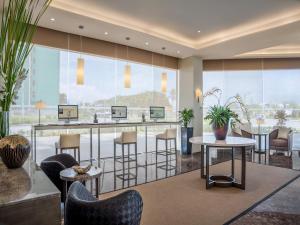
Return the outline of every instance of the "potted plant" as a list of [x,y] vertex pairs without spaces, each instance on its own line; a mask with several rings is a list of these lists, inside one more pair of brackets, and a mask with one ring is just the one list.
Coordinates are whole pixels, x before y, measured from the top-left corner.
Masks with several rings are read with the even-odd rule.
[[191,109],[184,108],[183,110],[179,112],[180,116],[180,120],[182,124],[181,131],[181,148],[182,154],[187,155],[191,154],[192,146],[192,145],[189,141],[190,138],[193,137],[193,127],[189,127],[189,125],[194,117],[193,110]]
[[209,123],[212,127],[212,129],[217,140],[225,140],[226,138],[229,126],[234,127],[237,121],[239,124],[240,122],[238,114],[233,111],[230,107],[230,106],[234,104],[238,104],[242,111],[246,116],[248,121],[250,121],[248,110],[246,106],[243,102],[241,98],[238,94],[229,98],[228,99],[223,106],[220,103],[220,98],[222,93],[220,89],[216,88],[214,88],[205,93],[203,97],[213,96],[217,98],[218,102],[217,104],[210,107],[208,112],[204,119],[209,121]]
[[234,122],[240,122],[238,118],[238,115],[229,108],[229,106],[213,105],[215,106],[210,107],[208,113],[205,118],[206,120],[210,120],[210,125],[212,125],[212,128],[215,136],[217,140],[225,140],[227,135],[229,124],[234,125]]
[[4,0],[0,13],[2,17],[0,31],[0,108],[0,139],[3,137],[8,135],[9,131],[9,113],[11,105],[15,102],[18,92],[21,87],[23,81],[26,79],[28,71],[24,67],[26,60],[32,49],[32,40],[41,17],[48,7],[52,0]]
[[281,127],[285,126],[286,120],[287,122],[287,117],[288,117],[286,112],[283,108],[282,110],[277,110],[275,114],[274,118],[277,119],[277,126],[280,127]]

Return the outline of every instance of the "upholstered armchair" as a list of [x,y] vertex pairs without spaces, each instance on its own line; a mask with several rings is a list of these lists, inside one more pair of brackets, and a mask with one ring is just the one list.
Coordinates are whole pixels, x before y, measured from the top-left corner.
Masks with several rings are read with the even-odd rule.
[[[63,169],[69,168],[75,165],[79,165],[78,163],[71,155],[62,153],[64,154],[60,154],[49,157],[42,161],[40,166],[43,171],[61,192],[61,201],[63,202],[66,196],[63,195],[65,195],[63,189],[63,182],[60,178],[60,171],[65,170]],[[71,183],[68,183],[69,187]]]
[[269,149],[272,150],[284,152],[287,152],[289,156],[290,155],[292,146],[292,142],[293,134],[292,130],[289,130],[288,134],[286,138],[282,138],[278,137],[279,129],[278,127],[277,129],[273,130],[269,135]]
[[139,225],[141,218],[143,206],[143,202],[141,196],[137,191],[133,190],[129,190],[122,193],[114,197],[103,200],[99,200],[94,197],[80,182],[74,182],[70,187],[67,197],[65,208],[65,225],[134,225]]

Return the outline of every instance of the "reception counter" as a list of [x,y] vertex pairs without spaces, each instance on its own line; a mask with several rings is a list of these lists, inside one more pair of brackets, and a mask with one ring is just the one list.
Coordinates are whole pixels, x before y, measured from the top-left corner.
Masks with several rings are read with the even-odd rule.
[[118,128],[133,127],[137,130],[138,127],[145,127],[145,153],[149,152],[148,151],[147,142],[148,142],[147,137],[148,136],[147,129],[148,127],[165,126],[176,126],[181,123],[177,121],[150,121],[148,122],[121,122],[99,123],[66,123],[50,124],[46,124],[34,125],[32,128],[32,133],[31,137],[33,145],[33,149],[34,155],[33,153],[34,160],[36,163],[37,155],[37,131],[56,130],[61,130],[84,129],[88,129],[90,134],[90,160],[91,164],[94,158],[93,153],[93,140],[92,136],[94,130],[97,130],[97,159],[100,163],[101,155],[100,143],[101,139],[100,137],[101,135],[101,129],[108,128]]
[[35,164],[28,160],[27,161],[22,168],[16,169],[7,169],[0,159],[0,225],[58,225],[61,223],[60,206],[60,192],[42,171],[36,168]]

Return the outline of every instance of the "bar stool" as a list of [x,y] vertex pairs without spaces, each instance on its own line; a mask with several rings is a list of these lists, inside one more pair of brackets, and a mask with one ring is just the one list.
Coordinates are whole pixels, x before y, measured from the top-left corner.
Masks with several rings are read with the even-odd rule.
[[[124,181],[127,180],[127,181],[135,179],[136,181],[137,177],[137,166],[138,168],[137,161],[137,132],[135,131],[131,131],[129,132],[122,132],[120,137],[114,139],[114,170],[115,176]],[[116,162],[118,162],[122,164],[122,174],[118,175],[116,175]],[[117,156],[117,145],[121,145],[122,149],[122,154],[121,156]],[[130,146],[134,144],[134,157],[132,158],[131,159]],[[136,174],[131,173],[129,169],[136,168]],[[135,167],[130,167],[130,162],[135,162]],[[127,173],[125,173],[125,163],[127,163]],[[127,146],[127,155],[125,155],[125,146]]]
[[58,149],[60,149],[60,153],[62,153],[64,149],[65,150],[72,150],[73,148],[74,153],[74,157],[76,161],[76,150],[78,153],[78,160],[77,160],[80,164],[80,134],[61,134],[58,142],[55,143],[56,155],[58,154]]
[[[171,129],[166,129],[164,133],[156,135],[156,167],[167,170],[166,171],[166,175],[168,171],[176,169],[177,163],[177,129],[175,128],[169,128]],[[157,165],[158,163],[158,155],[162,155],[166,157],[166,164],[158,167]],[[165,143],[165,149],[163,150],[158,150],[158,141],[164,141]],[[175,159],[176,163],[175,166],[169,164],[169,160],[171,163],[171,159],[172,155],[175,155]],[[172,149],[172,141],[174,141],[174,146]]]

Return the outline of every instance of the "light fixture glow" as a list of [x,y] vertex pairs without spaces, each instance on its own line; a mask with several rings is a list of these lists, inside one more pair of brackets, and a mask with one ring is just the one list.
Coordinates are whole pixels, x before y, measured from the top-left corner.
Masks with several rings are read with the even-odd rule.
[[77,77],[76,81],[77,85],[83,85],[84,83],[84,66],[85,62],[83,58],[81,58],[81,57],[77,59],[77,74],[76,79]]
[[35,108],[38,109],[39,113],[39,124],[41,124],[41,110],[45,108],[46,108],[46,104],[41,100],[39,102],[38,100],[35,104]]
[[124,87],[127,88],[131,88],[131,67],[128,63],[125,67],[124,72]]
[[200,88],[197,88],[195,91],[195,95],[198,102],[200,102],[200,98],[202,97],[202,90],[201,92]]
[[149,45],[149,42],[145,42],[145,45]]
[[51,18],[50,21],[53,22],[55,21],[55,18]]
[[164,71],[161,75],[161,91],[162,93],[166,93],[167,91],[167,79],[168,79],[166,71],[165,73]]
[[108,32],[103,33],[106,35],[108,35]]
[[201,30],[196,31],[199,33],[201,33]]
[[177,54],[180,54],[180,51],[178,49]]

